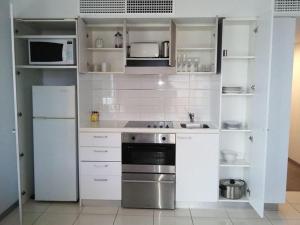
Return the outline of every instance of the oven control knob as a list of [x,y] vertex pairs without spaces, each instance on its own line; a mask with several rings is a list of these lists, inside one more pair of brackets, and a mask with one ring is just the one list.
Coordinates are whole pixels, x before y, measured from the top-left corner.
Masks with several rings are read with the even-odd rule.
[[163,128],[163,125],[160,125],[160,128]]
[[151,125],[147,125],[148,128],[151,128]]
[[131,139],[132,140],[134,141],[135,140],[135,136],[132,136]]
[[162,137],[162,140],[165,141],[166,141],[166,137]]

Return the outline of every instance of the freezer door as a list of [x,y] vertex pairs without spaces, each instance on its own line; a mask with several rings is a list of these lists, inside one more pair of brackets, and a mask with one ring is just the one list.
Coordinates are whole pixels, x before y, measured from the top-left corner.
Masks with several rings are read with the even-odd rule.
[[35,192],[35,199],[41,201],[77,201],[77,173],[76,140],[76,124],[75,119],[34,119],[33,122],[34,146],[34,170]]
[[33,117],[59,118],[75,118],[75,86],[32,86],[33,106]]

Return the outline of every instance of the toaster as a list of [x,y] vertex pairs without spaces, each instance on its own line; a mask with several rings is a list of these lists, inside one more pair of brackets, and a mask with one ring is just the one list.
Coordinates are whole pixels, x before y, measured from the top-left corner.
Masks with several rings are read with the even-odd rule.
[[132,42],[130,48],[130,57],[135,58],[139,58],[137,57],[144,58],[150,58],[159,57],[159,43],[155,42]]

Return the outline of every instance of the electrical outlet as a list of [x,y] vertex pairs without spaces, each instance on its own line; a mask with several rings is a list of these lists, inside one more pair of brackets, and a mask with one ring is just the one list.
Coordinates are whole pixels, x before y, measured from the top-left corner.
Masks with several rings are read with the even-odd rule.
[[120,105],[118,104],[113,104],[115,105],[110,105],[110,111],[116,112],[120,111]]

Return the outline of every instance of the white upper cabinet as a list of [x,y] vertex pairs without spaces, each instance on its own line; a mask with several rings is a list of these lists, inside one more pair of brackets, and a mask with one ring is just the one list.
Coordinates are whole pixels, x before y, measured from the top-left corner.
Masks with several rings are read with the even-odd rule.
[[76,0],[21,0],[13,0],[14,4],[14,16],[20,18],[74,18],[78,16],[78,1]]
[[218,198],[218,162],[219,158],[218,154],[219,138],[219,134],[177,134],[176,137],[176,201],[181,202],[216,202]]

